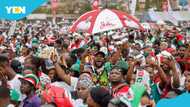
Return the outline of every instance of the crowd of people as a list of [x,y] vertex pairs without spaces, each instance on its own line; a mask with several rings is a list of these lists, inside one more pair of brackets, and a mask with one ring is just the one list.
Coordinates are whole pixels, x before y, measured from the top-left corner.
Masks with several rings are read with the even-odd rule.
[[[0,107],[69,107],[155,107],[159,100],[166,98],[174,98],[177,96],[190,91],[190,43],[187,39],[189,35],[186,33],[186,29],[174,26],[171,29],[165,28],[165,25],[159,25],[159,29],[141,30],[140,29],[126,28],[118,29],[92,35],[85,33],[72,33],[68,32],[60,25],[53,25],[51,22],[45,21],[30,22],[18,21],[13,34],[9,35],[9,29],[1,29],[0,32]],[[4,22],[7,28],[11,28],[11,22]]]

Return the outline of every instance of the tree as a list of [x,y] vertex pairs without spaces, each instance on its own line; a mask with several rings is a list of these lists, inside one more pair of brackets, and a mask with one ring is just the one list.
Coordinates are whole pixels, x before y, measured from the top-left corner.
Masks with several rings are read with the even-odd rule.
[[87,0],[61,0],[60,4],[61,4],[60,8],[62,8],[59,10],[62,10],[62,13],[72,14],[81,13],[88,11],[91,9],[90,6],[90,2]]
[[162,9],[162,3],[166,0],[156,0],[156,6],[157,10],[161,11]]

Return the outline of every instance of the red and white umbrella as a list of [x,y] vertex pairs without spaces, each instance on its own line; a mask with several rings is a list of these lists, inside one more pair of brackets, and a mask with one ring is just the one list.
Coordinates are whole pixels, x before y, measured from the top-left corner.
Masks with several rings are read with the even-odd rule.
[[143,29],[143,28],[139,22],[136,18],[124,12],[116,10],[106,9],[100,10],[102,9],[98,9],[86,13],[79,17],[75,23],[71,26],[70,30],[71,32],[75,32],[79,31],[86,32],[90,34],[93,34],[110,30],[117,29],[124,27],[130,27],[134,28]]

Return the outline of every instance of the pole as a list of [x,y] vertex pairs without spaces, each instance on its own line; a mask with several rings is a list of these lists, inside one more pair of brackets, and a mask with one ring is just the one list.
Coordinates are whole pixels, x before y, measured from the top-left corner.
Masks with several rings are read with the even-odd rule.
[[108,8],[108,0],[106,0],[105,4],[106,3],[105,9],[106,8]]
[[[54,26],[56,23],[56,14],[53,14],[52,22]],[[54,12],[53,11],[53,13],[54,13]]]
[[51,0],[51,6],[53,18],[52,19],[53,25],[57,24],[56,23],[56,11],[58,4],[58,0]]

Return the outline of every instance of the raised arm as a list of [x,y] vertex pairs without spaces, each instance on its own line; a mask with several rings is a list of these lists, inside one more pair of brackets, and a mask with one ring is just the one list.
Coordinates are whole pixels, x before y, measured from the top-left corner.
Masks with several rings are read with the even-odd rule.
[[51,57],[51,59],[54,64],[56,72],[58,77],[64,81],[69,85],[71,85],[71,76],[67,74],[66,73],[61,67],[57,61],[57,56],[52,54]]
[[173,76],[172,80],[173,78],[172,82],[173,81],[171,85],[172,85],[173,88],[178,88],[180,86],[180,82],[179,75],[177,71],[176,65],[176,61],[173,59],[172,59],[169,64],[171,68],[172,72],[172,78]]
[[132,61],[134,62],[129,63],[129,67],[126,77],[127,83],[130,83],[131,79],[132,81],[132,77],[134,70],[134,66],[135,68],[136,61]]
[[167,77],[161,66],[155,61],[149,60],[149,64],[154,67],[154,68],[158,70],[158,74],[161,80],[159,84],[159,86],[162,90],[164,88],[167,83],[168,82]]
[[161,80],[159,84],[159,86],[162,90],[165,86],[165,84],[167,84],[168,79],[167,81],[167,77],[165,73],[161,67],[157,64],[155,66],[158,71],[158,73],[160,77]]

